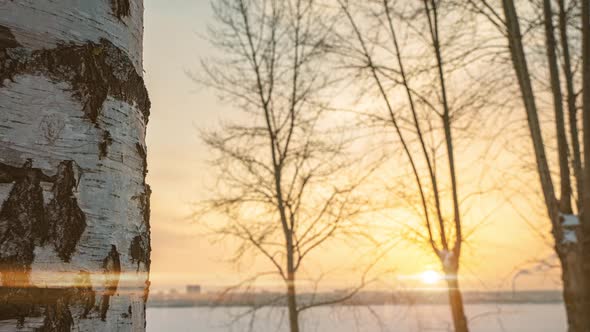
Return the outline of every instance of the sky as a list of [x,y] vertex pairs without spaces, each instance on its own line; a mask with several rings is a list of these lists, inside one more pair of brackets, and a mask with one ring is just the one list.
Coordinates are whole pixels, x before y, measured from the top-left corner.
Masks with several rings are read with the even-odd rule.
[[[146,82],[152,102],[152,106],[147,138],[149,171],[147,179],[153,190],[151,205],[152,245],[152,264],[151,271],[152,289],[157,292],[174,287],[180,289],[186,284],[201,284],[205,290],[212,290],[236,282],[251,271],[247,267],[234,265],[223,261],[230,256],[231,246],[223,243],[213,244],[210,238],[189,218],[192,204],[206,195],[205,184],[212,171],[206,162],[211,155],[199,139],[198,130],[216,125],[222,116],[231,110],[218,100],[214,92],[194,83],[186,72],[199,72],[199,59],[212,54],[211,48],[203,37],[212,18],[209,0],[145,0],[144,66]],[[551,249],[509,205],[488,203],[481,210],[493,210],[494,214],[483,227],[479,228],[464,250],[462,277],[464,289],[486,289],[509,288],[513,286],[513,277],[519,269],[536,268],[528,262],[551,256]],[[409,277],[437,268],[433,258],[417,248],[404,247],[391,253],[386,261],[397,271],[397,280],[401,283]],[[558,286],[554,274],[522,272],[516,281],[518,289],[554,288]],[[528,220],[542,232],[547,232],[547,220]],[[329,258],[333,261],[347,261],[343,254],[334,251]]]

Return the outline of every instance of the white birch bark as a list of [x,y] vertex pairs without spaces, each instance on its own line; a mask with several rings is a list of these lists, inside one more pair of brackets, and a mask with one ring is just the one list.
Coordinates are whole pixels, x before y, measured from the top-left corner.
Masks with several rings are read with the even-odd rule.
[[55,331],[143,331],[145,327],[145,306],[149,285],[149,186],[145,184],[146,164],[145,130],[149,113],[149,102],[142,77],[143,0],[71,0],[49,1],[27,0],[0,0],[0,205],[0,272],[2,276],[0,298],[0,331],[28,330]]

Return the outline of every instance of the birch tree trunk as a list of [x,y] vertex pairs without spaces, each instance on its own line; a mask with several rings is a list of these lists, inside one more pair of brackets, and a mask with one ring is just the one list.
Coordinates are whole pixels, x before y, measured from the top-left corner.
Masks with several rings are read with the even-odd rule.
[[0,283],[0,331],[28,330],[49,331],[142,331],[145,327],[145,307],[149,285],[148,277],[150,261],[149,186],[145,183],[146,167],[145,131],[150,104],[142,77],[143,0],[72,0],[50,1],[24,0],[0,0]]

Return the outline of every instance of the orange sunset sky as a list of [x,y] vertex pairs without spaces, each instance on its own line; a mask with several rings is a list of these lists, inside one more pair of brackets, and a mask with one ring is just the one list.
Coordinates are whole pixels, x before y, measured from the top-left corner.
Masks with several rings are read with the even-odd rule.
[[[191,212],[191,204],[206,195],[205,184],[212,173],[206,161],[210,156],[198,136],[198,129],[213,126],[223,118],[232,114],[232,109],[218,101],[214,92],[197,85],[188,77],[187,72],[199,70],[199,59],[213,52],[203,37],[212,18],[209,0],[145,0],[145,23],[144,56],[145,77],[152,102],[152,111],[147,136],[149,170],[148,181],[152,187],[152,289],[156,291],[173,287],[180,288],[189,283],[201,283],[205,290],[228,285],[262,266],[260,262],[246,266],[236,266],[223,261],[231,254],[231,244],[212,244],[195,223],[187,218]],[[549,234],[548,221],[542,217],[541,204],[532,204],[504,192],[497,192],[475,201],[466,214],[472,225],[483,223],[470,238],[464,250],[462,262],[462,283],[466,289],[510,289],[517,269],[526,267],[534,269],[534,265],[525,265],[532,260],[549,258],[552,254],[551,244],[544,241],[539,234]],[[437,268],[434,258],[428,250],[407,244],[403,244],[392,250],[382,263],[396,271],[391,284],[395,286],[413,286],[412,276]],[[531,275],[524,274],[515,281],[517,289],[555,288],[559,286],[555,273],[538,272]],[[506,187],[518,187],[510,178],[509,157],[491,168],[492,176],[498,181],[508,181]],[[336,265],[347,265],[347,253],[334,249],[321,255]],[[325,281],[326,287],[336,288],[354,276],[341,271]],[[474,144],[466,149],[472,157],[471,163],[479,164],[484,147]],[[480,174],[475,171],[465,170],[460,174],[465,182],[470,181],[477,182]],[[536,177],[532,176],[531,187],[536,190]],[[530,144],[523,135],[522,144]]]

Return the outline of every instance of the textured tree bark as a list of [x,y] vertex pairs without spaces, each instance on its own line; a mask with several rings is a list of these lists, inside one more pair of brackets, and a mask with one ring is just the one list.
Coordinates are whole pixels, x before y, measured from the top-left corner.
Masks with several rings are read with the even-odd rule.
[[0,1],[0,331],[28,330],[51,331],[143,331],[145,327],[145,308],[149,287],[150,244],[149,205],[150,188],[144,181],[147,172],[145,138],[150,104],[142,76],[143,0]]

